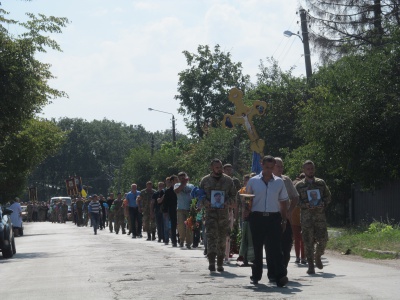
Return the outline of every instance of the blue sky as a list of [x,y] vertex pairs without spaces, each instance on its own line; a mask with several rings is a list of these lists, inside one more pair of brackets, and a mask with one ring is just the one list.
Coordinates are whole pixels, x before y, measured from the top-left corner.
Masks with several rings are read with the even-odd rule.
[[[230,52],[234,62],[242,62],[244,73],[250,75],[254,83],[260,60],[273,56],[278,59],[281,67],[286,70],[295,65],[294,75],[305,75],[302,41],[296,37],[287,38],[283,36],[283,31],[288,29],[296,33],[299,29],[298,0],[148,0],[144,1],[136,0],[34,0],[30,2],[15,0],[2,0],[1,7],[10,13],[9,17],[19,20],[25,19],[25,13],[29,12],[68,18],[71,22],[62,33],[53,36],[64,51],[60,53],[53,51],[38,56],[39,60],[52,64],[51,71],[57,78],[50,82],[51,86],[69,93],[69,99],[57,99],[43,109],[42,117],[49,118],[69,117],[90,120],[105,118],[134,125],[142,124],[149,131],[163,130],[171,127],[170,115],[148,111],[148,107],[152,107],[175,114],[177,121],[177,131],[187,133],[182,117],[176,112],[180,104],[173,98],[177,91],[178,73],[187,67],[182,51],[196,52],[198,44],[213,46],[219,44],[222,50]],[[8,28],[13,34],[22,33],[14,28]],[[312,54],[312,63],[317,59]]]

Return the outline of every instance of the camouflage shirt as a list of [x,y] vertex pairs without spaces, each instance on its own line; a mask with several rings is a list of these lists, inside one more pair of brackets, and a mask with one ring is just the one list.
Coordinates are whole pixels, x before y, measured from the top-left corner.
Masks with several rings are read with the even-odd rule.
[[242,186],[239,179],[235,177],[232,177],[233,182],[236,190],[238,192],[241,188]]
[[224,174],[220,177],[214,177],[210,174],[202,178],[200,184],[200,188],[204,190],[206,194],[205,198],[200,205],[204,206],[206,201],[211,202],[211,193],[213,190],[218,191],[225,191],[225,196],[224,200],[225,208],[227,208],[227,205],[231,205],[235,203],[236,189],[234,184],[232,178]]
[[153,201],[152,198],[153,195],[156,191],[153,189],[149,191],[146,189],[144,189],[140,191],[140,206],[143,210],[144,213],[146,213],[150,214],[151,202]]
[[296,183],[295,187],[299,194],[299,206],[302,208],[308,208],[309,199],[309,195],[307,193],[308,190],[319,190],[320,195],[321,197],[321,201],[325,207],[331,202],[331,194],[326,184],[323,179],[318,178],[314,178],[313,182],[309,182],[304,178]]
[[113,212],[114,212],[116,216],[123,216],[123,207],[122,209],[123,200],[121,199],[115,199],[113,203],[114,209],[113,207]]

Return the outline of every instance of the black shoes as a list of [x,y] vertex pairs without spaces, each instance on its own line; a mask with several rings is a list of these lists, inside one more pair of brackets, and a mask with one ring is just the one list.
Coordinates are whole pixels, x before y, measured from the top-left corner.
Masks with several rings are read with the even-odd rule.
[[321,257],[320,256],[316,256],[315,259],[315,264],[318,269],[323,269],[323,264],[321,260]]
[[250,281],[251,279],[250,283],[254,285],[257,285],[259,281],[260,280],[255,280],[253,276],[250,276]]
[[277,286],[280,287],[284,287],[288,282],[288,278],[285,276],[276,281]]

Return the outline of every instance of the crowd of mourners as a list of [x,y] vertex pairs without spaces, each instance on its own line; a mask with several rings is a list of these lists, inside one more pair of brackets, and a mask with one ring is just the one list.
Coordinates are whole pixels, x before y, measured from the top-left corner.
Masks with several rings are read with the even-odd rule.
[[[322,270],[323,266],[321,259],[328,239],[325,215],[325,208],[332,199],[328,188],[323,180],[314,176],[315,170],[314,162],[308,160],[303,163],[303,172],[293,181],[283,174],[284,168],[282,159],[266,155],[262,160],[262,171],[258,174],[253,173],[243,176],[243,182],[233,176],[233,167],[229,164],[223,165],[220,160],[214,159],[210,165],[211,173],[203,177],[197,187],[191,184],[187,173],[183,172],[168,177],[154,186],[150,180],[142,190],[133,182],[128,193],[110,193],[107,198],[102,195],[93,194],[87,198],[77,197],[72,200],[70,218],[78,226],[91,226],[95,235],[101,230],[107,230],[111,233],[125,234],[133,239],[142,238],[144,233],[148,241],[155,241],[176,247],[197,248],[200,244],[204,244],[204,254],[208,259],[208,269],[212,272],[224,272],[223,263],[232,256],[231,240],[234,225],[241,230],[241,240],[238,261],[240,266],[251,266],[252,270],[251,283],[256,284],[261,280],[263,272],[263,258],[265,253],[268,280],[281,287],[288,283],[287,268],[293,243],[295,247],[295,263],[308,265],[307,274],[315,274],[315,267]],[[51,221],[61,223],[67,220],[68,205],[61,201],[55,203],[51,210]]]

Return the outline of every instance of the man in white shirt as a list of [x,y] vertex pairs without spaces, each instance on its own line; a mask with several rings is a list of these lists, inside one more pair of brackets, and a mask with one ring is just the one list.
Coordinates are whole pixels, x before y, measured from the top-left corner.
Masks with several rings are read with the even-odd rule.
[[14,211],[13,212],[11,215],[11,220],[13,227],[15,236],[19,236],[19,231],[22,226],[22,209],[20,203],[19,204],[20,200],[17,196],[14,201],[13,204],[8,208]]
[[283,261],[283,255],[281,245],[282,232],[286,230],[286,216],[287,206],[289,198],[283,180],[279,177],[272,174],[276,163],[275,158],[271,156],[265,156],[262,161],[262,171],[260,174],[250,178],[246,188],[247,193],[255,195],[252,204],[252,208],[249,217],[250,227],[252,235],[255,258],[252,269],[251,283],[256,284],[261,280],[263,271],[263,247],[265,241],[268,253],[268,266],[272,266],[273,273],[268,270],[268,277],[271,281],[275,281],[278,287],[282,287],[286,285],[288,281],[286,268]]

